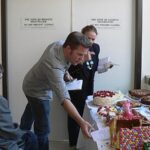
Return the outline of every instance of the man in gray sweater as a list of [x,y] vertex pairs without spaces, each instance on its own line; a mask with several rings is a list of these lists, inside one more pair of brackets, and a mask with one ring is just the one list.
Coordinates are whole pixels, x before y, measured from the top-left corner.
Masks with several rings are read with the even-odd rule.
[[71,64],[76,65],[84,62],[85,56],[89,54],[89,49],[92,45],[86,36],[79,32],[73,32],[69,34],[64,43],[58,41],[53,43],[48,46],[39,60],[30,70],[26,75],[23,82],[23,90],[28,101],[28,103],[21,119],[21,126],[20,124],[21,129],[30,130],[34,122],[34,131],[38,138],[39,146],[40,150],[49,150],[48,143],[48,135],[50,131],[49,124],[49,114],[50,110],[49,101],[52,100],[52,92],[56,92],[55,93],[60,103],[69,115],[71,117],[78,123],[85,137],[90,137],[89,130],[92,126],[82,118],[70,100],[70,96],[65,83],[64,78],[65,73],[68,69]]

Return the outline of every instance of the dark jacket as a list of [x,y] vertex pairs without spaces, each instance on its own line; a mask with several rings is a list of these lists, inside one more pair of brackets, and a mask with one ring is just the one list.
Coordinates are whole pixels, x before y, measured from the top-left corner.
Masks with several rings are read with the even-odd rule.
[[91,69],[89,69],[86,62],[81,65],[80,64],[76,66],[71,65],[68,71],[69,71],[70,75],[74,78],[81,79],[83,80],[82,90],[69,91],[71,98],[72,101],[76,107],[83,105],[84,107],[85,101],[88,98],[86,97],[93,94],[94,86],[94,77],[96,70],[97,72],[98,63],[99,59],[98,56],[100,52],[100,48],[98,44],[94,43],[93,43],[92,47],[90,48],[90,52],[91,51],[95,52],[95,55],[92,55],[92,60],[94,64],[93,65]]

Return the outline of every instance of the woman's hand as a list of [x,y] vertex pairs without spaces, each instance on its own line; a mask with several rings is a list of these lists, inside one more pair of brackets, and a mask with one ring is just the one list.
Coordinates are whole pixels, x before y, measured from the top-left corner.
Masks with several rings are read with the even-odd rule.
[[92,59],[92,55],[95,55],[95,52],[91,51],[88,51],[86,55],[85,53],[84,60],[81,64],[82,64],[86,61],[88,61]]
[[112,62],[107,62],[109,63],[105,64],[105,68],[110,69],[114,66]]

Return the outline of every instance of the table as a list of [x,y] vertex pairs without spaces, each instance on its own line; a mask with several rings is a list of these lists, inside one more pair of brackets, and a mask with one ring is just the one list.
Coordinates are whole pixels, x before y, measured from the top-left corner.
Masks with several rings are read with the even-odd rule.
[[96,130],[90,134],[95,135],[95,139],[85,139],[83,136],[81,131],[80,130],[77,144],[77,149],[82,150],[113,150],[110,146],[110,140],[109,127],[107,127],[105,126],[103,118],[97,115],[97,110],[98,106],[93,105],[92,99],[90,98],[86,100],[86,104],[84,109],[83,118],[93,125]]
[[[83,118],[89,122],[89,123],[94,124],[94,127],[96,130],[90,134],[95,135],[93,139],[85,139],[83,136],[81,131],[80,130],[77,144],[77,149],[82,150],[115,150],[111,147],[110,146],[110,136],[109,127],[106,127],[105,122],[104,124],[105,119],[104,121],[105,118],[100,117],[102,116],[97,115],[97,112],[98,106],[93,105],[93,98],[90,98],[86,100],[86,104],[84,109]],[[132,108],[134,109],[147,119],[149,122],[150,120],[150,111],[147,106],[143,105],[142,106],[137,108]],[[123,99],[126,100],[134,100],[125,95]]]

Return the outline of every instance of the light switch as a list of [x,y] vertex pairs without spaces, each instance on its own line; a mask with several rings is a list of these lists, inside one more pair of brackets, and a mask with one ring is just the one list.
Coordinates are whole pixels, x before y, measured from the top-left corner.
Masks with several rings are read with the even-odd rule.
[[150,75],[145,75],[145,84],[146,84],[150,85]]

